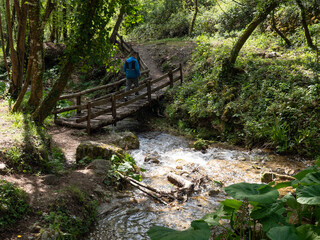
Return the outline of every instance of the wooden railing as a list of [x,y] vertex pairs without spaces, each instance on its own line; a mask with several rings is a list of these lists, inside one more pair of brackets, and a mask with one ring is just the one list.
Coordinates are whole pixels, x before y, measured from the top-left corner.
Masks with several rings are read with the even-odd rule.
[[[115,123],[117,119],[117,109],[127,106],[141,99],[146,98],[149,104],[151,103],[152,99],[152,94],[160,90],[169,86],[173,87],[174,83],[179,80],[183,82],[182,67],[181,63],[179,67],[158,78],[153,80],[149,77],[146,78],[139,83],[139,87],[133,89],[127,92],[123,89],[116,92],[107,94],[104,96],[91,100],[86,103],[82,104],[81,97],[86,94],[103,89],[112,88],[116,87],[124,83],[126,79],[123,79],[117,82],[97,87],[76,93],[62,96],[61,95],[60,100],[67,99],[76,98],[76,104],[77,105],[59,109],[55,109],[54,113],[55,115],[55,119],[57,118],[57,114],[73,110],[77,110],[77,113],[81,113],[81,110],[88,109],[85,115],[77,118],[75,123],[79,123],[87,121],[87,130],[90,134],[91,125],[90,121],[95,118],[104,114],[111,113],[113,119]],[[134,98],[127,101],[117,101],[135,93],[140,91],[140,95],[134,97]],[[103,110],[93,112],[92,109],[95,107],[101,106],[105,105]],[[145,74],[150,70],[146,70],[148,71],[142,72]]]

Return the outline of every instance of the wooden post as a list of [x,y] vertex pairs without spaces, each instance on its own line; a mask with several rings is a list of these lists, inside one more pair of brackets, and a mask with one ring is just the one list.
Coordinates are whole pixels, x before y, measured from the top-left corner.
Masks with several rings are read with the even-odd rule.
[[183,82],[183,76],[182,65],[180,62],[180,71],[181,85]]
[[91,103],[89,102],[88,101],[87,108],[88,113],[87,118],[87,132],[89,136],[91,133]]
[[148,80],[147,83],[147,87],[148,97],[148,101],[150,105],[151,103],[151,80]]
[[174,83],[173,80],[173,75],[172,70],[169,70],[168,74],[170,82],[170,87],[172,88]]
[[116,104],[115,95],[114,93],[111,97],[112,105],[112,114],[114,121],[116,118]]
[[[77,96],[76,101],[77,106],[81,105],[81,95],[79,96]],[[77,109],[77,114],[80,114],[81,112],[81,110]]]

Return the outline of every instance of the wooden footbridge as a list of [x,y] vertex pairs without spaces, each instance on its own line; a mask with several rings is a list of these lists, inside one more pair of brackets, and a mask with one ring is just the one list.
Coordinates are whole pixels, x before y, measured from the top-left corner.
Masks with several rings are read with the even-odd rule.
[[[142,78],[139,82],[139,87],[133,89],[125,93],[124,87],[126,79],[122,79],[116,82],[104,85],[78,92],[61,96],[59,100],[70,100],[75,104],[64,108],[55,108],[54,113],[56,124],[73,128],[84,129],[90,134],[91,130],[95,130],[108,125],[115,124],[119,121],[134,114],[142,108],[146,106],[151,105],[152,101],[157,100],[162,96],[168,87],[172,87],[178,81],[183,81],[182,68],[181,63],[179,67],[156,79],[152,79],[149,75],[149,71],[147,66],[143,60],[139,57]],[[131,52],[132,48],[131,46],[124,42],[122,38],[119,36],[117,42],[121,49],[126,52]],[[104,91],[106,94],[97,98],[91,99],[87,96],[99,91],[99,92]],[[69,117],[61,117],[62,113],[71,112],[75,112]],[[125,97],[127,97],[128,101],[125,101]]]

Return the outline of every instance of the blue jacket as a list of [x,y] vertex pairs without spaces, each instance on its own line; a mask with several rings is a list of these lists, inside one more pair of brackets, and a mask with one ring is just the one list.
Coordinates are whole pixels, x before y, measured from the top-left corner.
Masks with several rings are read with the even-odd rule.
[[140,71],[140,67],[138,61],[133,57],[131,57],[127,59],[124,65],[124,70],[126,74],[126,78],[130,79],[134,79],[139,77],[141,75]]

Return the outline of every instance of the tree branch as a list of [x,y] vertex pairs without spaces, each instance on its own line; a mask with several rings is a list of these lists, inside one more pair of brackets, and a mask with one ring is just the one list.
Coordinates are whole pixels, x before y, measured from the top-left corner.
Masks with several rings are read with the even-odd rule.
[[55,2],[54,4],[51,0],[48,0],[47,5],[46,3],[46,8],[44,16],[42,18],[41,23],[42,21],[41,28],[41,29],[45,29],[44,28],[49,18],[51,13],[53,10],[55,6]]

